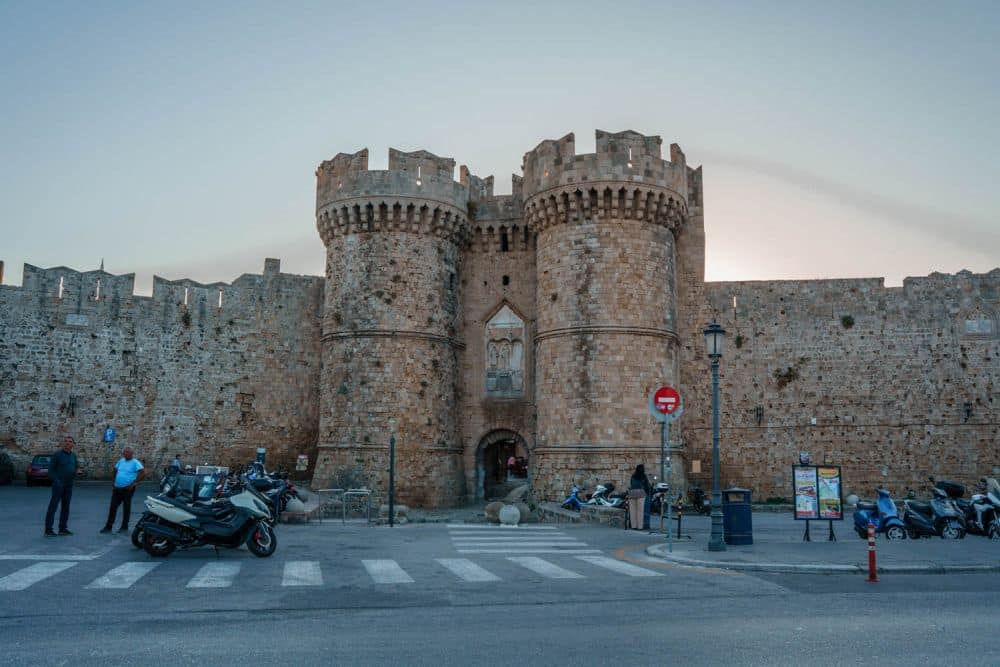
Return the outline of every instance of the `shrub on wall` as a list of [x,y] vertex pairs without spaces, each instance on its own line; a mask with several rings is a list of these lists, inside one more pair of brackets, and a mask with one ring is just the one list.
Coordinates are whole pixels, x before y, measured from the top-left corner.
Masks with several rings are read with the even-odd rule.
[[844,329],[850,329],[854,326],[855,322],[853,316],[848,314],[841,317],[841,323]]

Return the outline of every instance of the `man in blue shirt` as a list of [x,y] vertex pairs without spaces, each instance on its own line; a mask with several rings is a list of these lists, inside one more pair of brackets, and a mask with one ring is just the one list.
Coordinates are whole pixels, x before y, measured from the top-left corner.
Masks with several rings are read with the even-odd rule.
[[67,525],[74,480],[78,470],[78,463],[76,455],[72,451],[75,444],[74,438],[68,435],[63,438],[63,446],[51,456],[48,474],[52,482],[51,497],[45,519],[45,526],[44,535],[49,536],[55,536],[53,529],[54,518],[56,509],[60,507],[59,528],[59,535],[66,536],[72,535]]
[[131,448],[127,447],[123,450],[122,457],[115,466],[114,482],[110,508],[106,524],[100,533],[110,533],[116,517],[118,506],[123,505],[122,523],[119,532],[127,532],[131,506],[131,502],[136,486],[145,476],[144,466],[134,456]]

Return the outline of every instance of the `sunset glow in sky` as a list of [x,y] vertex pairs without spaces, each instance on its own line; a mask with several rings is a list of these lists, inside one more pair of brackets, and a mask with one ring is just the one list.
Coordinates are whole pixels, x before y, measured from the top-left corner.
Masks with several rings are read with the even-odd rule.
[[498,193],[508,193],[523,154],[544,139],[575,132],[578,152],[594,150],[594,130],[635,130],[681,144],[691,166],[704,165],[708,280],[732,280],[885,276],[888,284],[932,272],[987,271],[1000,266],[1000,91],[996,74],[1000,69],[1000,3],[761,3],[437,3],[214,3],[4,2],[0,8],[0,258],[6,262],[5,284],[20,284],[22,264],[94,269],[137,274],[137,292],[150,293],[152,276],[228,282],[245,272],[260,273],[265,256],[280,257],[286,272],[322,274],[324,252],[314,224],[315,167],[338,152],[371,148],[371,168],[386,168],[388,146],[451,156],[480,176],[496,175]]

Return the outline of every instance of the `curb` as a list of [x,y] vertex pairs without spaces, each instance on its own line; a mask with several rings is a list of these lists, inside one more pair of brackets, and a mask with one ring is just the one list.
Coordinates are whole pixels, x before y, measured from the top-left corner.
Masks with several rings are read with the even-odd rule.
[[[837,574],[858,574],[866,572],[867,568],[855,565],[825,564],[759,563],[747,563],[705,560],[665,553],[666,545],[659,544],[646,547],[646,555],[682,566],[741,571],[780,573]],[[895,574],[936,574],[1000,572],[1000,564],[981,564],[959,565],[929,564],[927,565],[895,565],[881,566],[877,568],[878,573]]]

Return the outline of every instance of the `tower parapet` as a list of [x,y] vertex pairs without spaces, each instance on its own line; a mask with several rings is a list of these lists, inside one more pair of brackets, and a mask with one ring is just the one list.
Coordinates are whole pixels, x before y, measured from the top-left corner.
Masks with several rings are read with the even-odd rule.
[[425,150],[406,152],[390,148],[388,170],[368,170],[368,148],[353,154],[342,153],[321,164],[317,170],[317,195],[316,210],[318,231],[326,244],[335,235],[394,230],[437,235],[462,244],[468,237],[468,223],[469,183],[453,181],[455,161],[450,158],[439,157]]
[[670,161],[661,158],[661,137],[646,136],[630,130],[618,133],[596,130],[596,153],[576,155],[573,132],[557,140],[546,140],[525,154],[522,167],[524,172],[523,189],[526,221],[540,231],[546,226],[588,218],[607,219],[633,219],[676,228],[687,214],[688,171],[684,154],[676,143],[670,146]]

